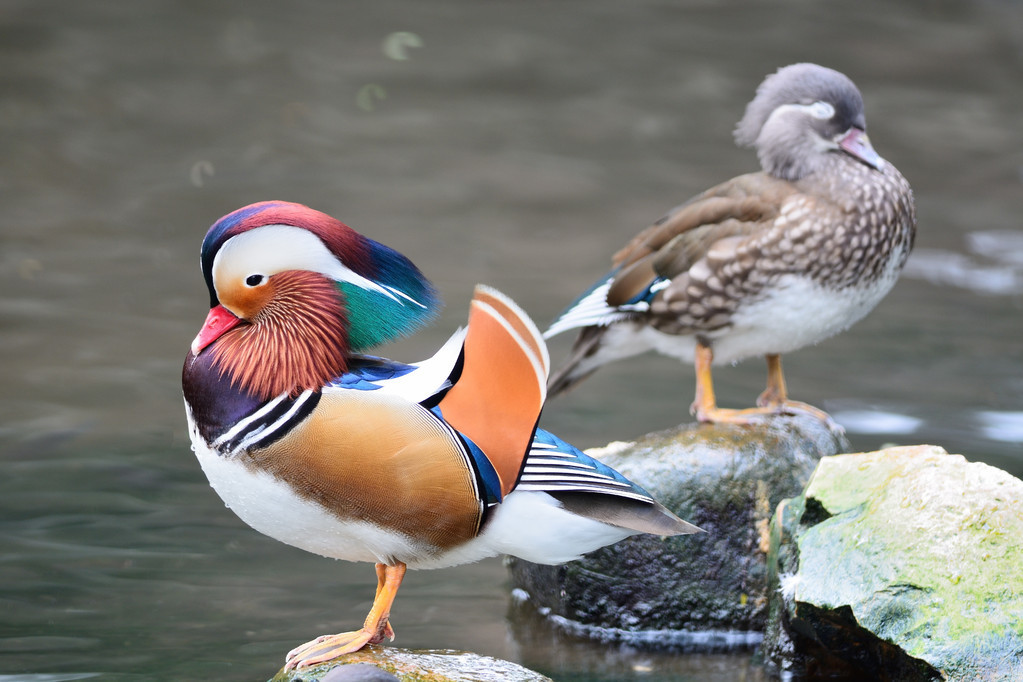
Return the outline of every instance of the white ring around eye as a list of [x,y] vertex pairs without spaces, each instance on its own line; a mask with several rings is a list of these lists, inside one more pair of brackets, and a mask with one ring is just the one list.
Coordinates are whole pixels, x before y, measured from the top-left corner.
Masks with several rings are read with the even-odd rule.
[[815,118],[821,120],[830,120],[835,114],[835,109],[830,103],[823,101],[817,101],[808,107],[809,113]]

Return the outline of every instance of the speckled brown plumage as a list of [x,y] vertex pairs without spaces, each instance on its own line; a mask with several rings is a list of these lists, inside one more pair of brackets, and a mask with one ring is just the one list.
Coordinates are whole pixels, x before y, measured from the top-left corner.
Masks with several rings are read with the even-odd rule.
[[[771,287],[783,274],[798,274],[835,291],[876,281],[892,268],[901,269],[913,244],[915,219],[909,184],[889,163],[881,173],[837,156],[833,159],[836,170],[833,175],[813,176],[791,184],[762,173],[740,177],[717,190],[757,189],[764,194],[755,199],[728,197],[728,205],[739,209],[730,221],[675,234],[675,243],[659,247],[651,264],[656,275],[671,278],[671,284],[652,299],[648,324],[668,334],[693,334],[727,327],[729,318],[739,305]],[[716,192],[679,208],[659,226],[675,224],[683,215],[722,197]],[[721,242],[723,237],[748,236],[752,238]],[[691,267],[702,258],[708,267]],[[763,200],[766,194],[773,195],[774,203]],[[842,189],[854,190],[843,197]]]
[[869,146],[859,91],[843,74],[814,65],[800,64],[784,68],[765,80],[736,130],[736,141],[756,148],[764,170],[727,181],[686,202],[637,235],[612,258],[613,271],[573,305],[547,331],[549,337],[571,328],[582,328],[569,361],[551,378],[551,393],[563,392],[606,362],[651,349],[688,358],[702,345],[715,363],[733,362],[753,354],[776,356],[838,333],[864,316],[892,287],[913,245],[916,223],[912,192],[905,178]]

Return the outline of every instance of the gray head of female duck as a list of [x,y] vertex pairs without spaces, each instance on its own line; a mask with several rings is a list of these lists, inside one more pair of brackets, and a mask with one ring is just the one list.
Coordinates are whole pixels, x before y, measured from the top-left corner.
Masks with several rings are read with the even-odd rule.
[[849,156],[876,169],[884,163],[867,139],[863,100],[855,84],[841,72],[811,63],[799,63],[781,68],[762,82],[733,134],[738,145],[755,148],[763,170],[778,178],[795,181],[814,173],[823,171],[833,162],[835,153]]

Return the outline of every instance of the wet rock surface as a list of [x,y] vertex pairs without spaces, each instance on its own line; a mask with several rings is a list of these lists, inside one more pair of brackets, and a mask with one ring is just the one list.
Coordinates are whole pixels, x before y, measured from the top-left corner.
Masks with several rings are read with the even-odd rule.
[[574,634],[609,641],[620,641],[650,648],[685,650],[705,650],[756,645],[767,622],[767,582],[766,559],[769,543],[769,520],[777,503],[800,492],[820,458],[849,449],[840,427],[806,414],[773,417],[754,425],[687,425],[645,436],[634,443],[616,443],[589,452],[638,482],[677,515],[701,527],[706,533],[670,538],[636,536],[563,566],[542,566],[511,558],[509,564],[517,595],[551,617],[556,624]]
[[1023,680],[1023,482],[996,468],[968,461],[934,446],[916,446],[822,459],[802,496],[781,503],[772,524],[771,575],[771,623],[762,649],[767,660],[800,677],[893,680]]
[[385,682],[389,680],[404,682],[551,682],[549,678],[511,662],[467,652],[448,650],[414,650],[370,645],[359,651],[320,665],[296,671],[279,671],[269,682]]

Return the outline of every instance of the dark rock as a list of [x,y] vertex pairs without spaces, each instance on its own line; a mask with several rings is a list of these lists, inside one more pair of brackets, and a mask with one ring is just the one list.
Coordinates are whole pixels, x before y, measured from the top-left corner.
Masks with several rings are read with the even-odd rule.
[[[520,593],[516,591],[509,602],[507,617],[510,634],[517,646],[517,660],[525,666],[538,670],[558,681],[617,680],[632,680],[636,682],[666,682],[670,680],[709,681],[777,682],[777,678],[757,661],[752,647],[731,648],[726,651],[700,652],[694,655],[680,655],[678,649],[642,646],[626,641],[609,641],[606,637],[597,638],[575,635],[572,628],[561,627],[557,617],[544,616],[530,604],[519,602]],[[656,638],[656,631],[645,631]]]
[[641,484],[672,511],[707,532],[672,538],[637,536],[563,566],[541,566],[515,559],[509,559],[513,582],[537,608],[549,613],[558,625],[591,638],[629,642],[649,647],[704,650],[756,645],[767,622],[767,593],[766,556],[769,545],[768,523],[773,509],[784,498],[799,493],[820,457],[844,451],[849,446],[840,427],[805,414],[770,418],[753,426],[721,425],[689,425],[645,436],[635,443],[614,443],[590,453]]
[[[385,682],[390,679],[405,682],[551,682],[549,678],[511,662],[461,651],[443,650],[414,650],[370,645],[361,650],[326,663],[296,671],[286,672],[282,670],[269,682],[339,682],[346,681]],[[346,677],[352,669],[357,670],[354,677]]]
[[770,558],[771,619],[763,647],[764,659],[801,677],[912,681],[921,680],[1023,680],[1023,482],[993,467],[971,462],[932,446],[916,446],[822,459],[802,496],[781,503],[773,520]]

